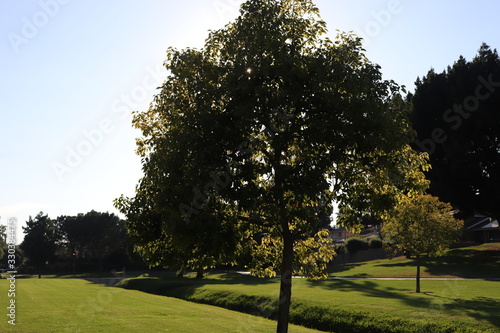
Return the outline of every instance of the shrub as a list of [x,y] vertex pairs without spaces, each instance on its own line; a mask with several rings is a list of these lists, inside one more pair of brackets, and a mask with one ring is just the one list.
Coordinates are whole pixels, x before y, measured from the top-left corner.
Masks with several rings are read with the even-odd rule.
[[367,250],[369,247],[368,242],[364,239],[363,238],[354,236],[347,239],[346,244],[345,243],[348,252],[352,254],[353,253],[360,250]]
[[381,239],[377,237],[378,238],[372,238],[369,242],[369,247],[373,249],[378,249],[383,247],[383,243]]
[[342,254],[347,252],[347,248],[346,250],[345,244],[337,244],[339,245],[335,245],[335,252],[338,254],[336,255],[341,254]]

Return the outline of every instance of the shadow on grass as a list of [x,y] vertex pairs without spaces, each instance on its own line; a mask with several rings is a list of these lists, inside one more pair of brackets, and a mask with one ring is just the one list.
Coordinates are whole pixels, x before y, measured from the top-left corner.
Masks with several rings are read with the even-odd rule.
[[477,297],[471,300],[457,300],[450,306],[455,309],[461,312],[466,314],[471,317],[489,322],[498,328],[500,328],[500,319],[498,316],[498,312],[500,308],[500,301],[486,297]]
[[[432,258],[422,258],[422,266],[430,274],[434,276],[449,275],[466,278],[500,278],[500,270],[497,269],[500,265],[500,251],[492,250],[455,249],[450,251],[444,256]],[[409,260],[394,262],[389,261],[375,266],[393,268],[400,267],[416,267],[415,260]]]
[[80,273],[76,274],[54,274],[42,275],[42,278],[56,278],[60,279],[79,278],[85,279],[88,278],[116,278],[120,277],[122,278],[126,277],[127,278],[138,277],[145,273],[142,271],[131,271],[123,272],[105,271],[103,272]]
[[125,278],[81,278],[84,280],[88,281],[89,283],[103,285],[109,287],[113,287],[124,279]]
[[185,299],[189,298],[194,295],[197,289],[209,285],[234,285],[238,284],[247,285],[261,285],[273,283],[272,279],[260,278],[252,276],[246,276],[233,272],[225,272],[207,276],[202,279],[197,279],[190,277],[186,277],[180,278],[175,276],[175,274],[157,273],[149,273],[139,277],[125,280],[117,285],[120,287],[138,290],[154,294]]
[[251,295],[244,295],[236,292],[221,290],[210,290],[210,288],[203,288],[212,285],[234,285],[255,286],[276,283],[276,280],[243,275],[233,272],[227,272],[223,273],[212,274],[202,279],[198,279],[190,277],[179,278],[156,273],[147,276],[124,280],[115,286],[123,288],[137,290],[153,294],[181,299],[193,302],[211,305],[270,319],[276,319],[277,298]]
[[[409,306],[419,310],[425,309],[432,310],[443,311],[451,316],[459,314],[468,316],[479,320],[486,321],[500,329],[500,317],[497,315],[500,308],[500,300],[487,297],[478,297],[471,299],[461,299],[452,292],[442,295],[434,294],[434,292],[423,292],[419,294],[411,292],[407,289],[396,288],[392,287],[385,287],[372,280],[339,280],[315,281],[309,280],[308,283],[311,287],[318,287],[343,292],[361,292],[364,296],[369,297],[398,300]],[[451,291],[455,286],[448,286]]]
[[[334,265],[329,268],[328,271],[331,274],[339,273],[348,271],[360,266],[361,266],[365,263],[346,263],[344,264],[338,265]],[[351,276],[353,277],[368,277],[369,275],[370,274],[363,273],[361,274],[357,274]]]

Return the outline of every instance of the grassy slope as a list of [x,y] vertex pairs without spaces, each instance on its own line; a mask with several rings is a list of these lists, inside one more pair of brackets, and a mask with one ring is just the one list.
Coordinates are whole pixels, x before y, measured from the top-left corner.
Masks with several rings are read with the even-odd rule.
[[[107,287],[82,280],[72,279],[19,279],[16,283],[17,318],[15,328],[8,324],[6,315],[7,297],[1,297],[0,301],[2,312],[0,324],[0,332],[20,332],[27,333],[60,332],[64,333],[89,332],[200,332],[271,332],[275,330],[275,322],[211,306],[196,304],[176,299],[147,294],[137,291]],[[7,280],[0,280],[0,293],[7,294]],[[318,332],[293,326],[290,332]]]
[[[461,322],[473,328],[496,331],[500,331],[500,318],[497,313],[500,308],[500,281],[488,281],[483,279],[451,281],[422,281],[422,294],[414,294],[415,280],[401,281],[347,280],[312,281],[305,279],[295,279],[293,285],[293,300],[309,304],[354,311],[358,310],[375,313],[381,316],[398,316],[402,318],[414,318],[423,325],[434,322]],[[190,279],[177,279],[170,276],[156,274],[128,282],[128,287],[165,295],[196,300],[203,300],[213,294],[231,292],[237,294],[260,296],[274,299],[278,299],[279,279],[261,279],[235,274],[214,274],[201,281]],[[429,260],[425,263],[424,276],[431,277],[441,276],[458,277],[500,277],[500,259],[496,251],[500,250],[500,243],[476,247],[451,250],[445,256]],[[413,262],[402,257],[390,260],[379,260],[351,265],[343,265],[335,269],[333,275],[337,276],[380,277],[414,277],[415,269]]]
[[[313,281],[305,279],[295,279],[293,283],[293,301],[333,308],[340,308],[350,311],[359,311],[375,312],[380,315],[416,318],[423,325],[434,322],[462,322],[476,328],[493,329],[500,329],[500,319],[497,314],[500,307],[500,282],[479,280],[441,281],[422,281],[422,294],[414,293],[414,280],[396,281],[350,280]],[[173,278],[150,277],[138,278],[130,282],[128,287],[144,290],[149,292],[196,300],[205,298],[209,294],[229,292],[278,299],[279,279],[259,279],[252,277],[243,277],[232,274],[210,275],[202,281],[191,279],[180,280]]]
[[[500,243],[491,243],[478,246],[455,249],[448,251],[444,256],[435,258],[428,258],[423,261],[422,268],[422,277],[452,277],[475,278],[500,278]],[[397,257],[393,259],[377,260],[365,262],[340,265],[331,267],[330,271],[332,276],[345,277],[415,277],[416,271],[416,267],[414,261],[401,257]]]

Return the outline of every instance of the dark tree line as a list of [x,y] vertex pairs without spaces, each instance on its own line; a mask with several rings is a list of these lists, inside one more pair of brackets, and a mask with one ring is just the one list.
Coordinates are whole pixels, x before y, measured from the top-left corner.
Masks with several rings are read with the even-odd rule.
[[34,218],[30,217],[24,228],[25,237],[20,247],[25,258],[24,269],[35,271],[40,275],[43,271],[56,273],[63,272],[102,271],[106,269],[119,269],[130,263],[127,254],[126,222],[114,214],[92,211],[85,214],[81,213],[75,216],[62,216],[52,219],[41,212]]
[[454,64],[440,74],[431,69],[422,79],[417,79],[415,93],[412,97],[413,105],[412,124],[418,134],[414,144],[414,149],[429,152],[432,169],[428,171],[427,176],[431,183],[429,192],[444,201],[449,202],[467,214],[478,212],[488,214],[493,217],[500,218],[500,147],[500,59],[496,50],[492,50],[488,45],[482,44],[476,56],[470,62],[461,56]]
[[0,225],[0,259],[2,259],[5,254],[7,247],[7,239],[6,230],[7,230],[6,226]]

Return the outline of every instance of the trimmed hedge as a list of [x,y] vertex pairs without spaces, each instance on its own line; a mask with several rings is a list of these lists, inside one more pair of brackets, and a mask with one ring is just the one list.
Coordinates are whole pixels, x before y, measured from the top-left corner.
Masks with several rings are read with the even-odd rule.
[[383,243],[381,239],[377,237],[378,238],[374,238],[370,239],[369,243],[369,247],[373,249],[378,249],[383,247]]
[[352,254],[353,253],[360,250],[365,250],[369,249],[369,246],[367,241],[363,238],[355,236],[348,238],[345,244],[346,247],[348,252]]

